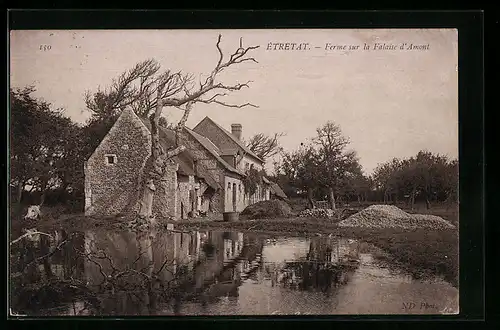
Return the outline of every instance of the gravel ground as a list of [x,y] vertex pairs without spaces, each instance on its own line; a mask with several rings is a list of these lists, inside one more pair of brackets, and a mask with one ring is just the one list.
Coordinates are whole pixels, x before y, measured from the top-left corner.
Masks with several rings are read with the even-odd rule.
[[307,209],[303,211],[298,214],[298,217],[308,217],[327,218],[337,218],[339,217],[341,212],[337,210],[316,208],[317,209]]

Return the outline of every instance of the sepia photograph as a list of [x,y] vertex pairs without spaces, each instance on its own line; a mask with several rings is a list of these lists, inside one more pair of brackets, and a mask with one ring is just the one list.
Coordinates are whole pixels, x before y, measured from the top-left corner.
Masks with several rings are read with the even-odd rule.
[[374,29],[263,29],[11,30],[9,37],[9,223],[8,304],[11,316],[188,316],[333,315],[455,315],[459,313],[459,189],[458,29]]

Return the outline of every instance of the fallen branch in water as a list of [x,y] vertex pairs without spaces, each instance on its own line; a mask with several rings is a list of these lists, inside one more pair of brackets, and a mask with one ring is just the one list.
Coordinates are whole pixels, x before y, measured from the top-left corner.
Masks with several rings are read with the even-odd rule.
[[26,237],[31,236],[37,234],[49,236],[51,239],[52,237],[52,235],[42,232],[41,232],[34,230],[28,230],[26,233],[16,239],[11,242],[10,241],[10,245],[12,245],[15,243],[16,243]]
[[[56,253],[58,251],[66,244],[68,243],[72,236],[71,234],[70,236],[61,242],[51,251],[44,255],[32,260],[24,265],[24,269],[25,268],[31,265],[31,264],[40,262],[40,261],[50,257]],[[47,235],[51,237],[53,236],[46,234]]]

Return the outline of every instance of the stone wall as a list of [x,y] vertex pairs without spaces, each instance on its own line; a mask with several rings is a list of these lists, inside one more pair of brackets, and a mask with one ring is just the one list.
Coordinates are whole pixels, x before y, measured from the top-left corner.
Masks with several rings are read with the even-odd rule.
[[177,201],[178,197],[176,192],[177,186],[177,172],[179,165],[172,160],[171,159],[166,167],[165,174],[159,185],[156,186],[156,190],[153,201],[153,215],[158,216],[164,218],[169,218],[176,219],[178,214]]
[[[223,188],[224,186],[225,168],[218,162],[212,154],[208,151],[195,139],[188,133],[184,131],[180,135],[180,143],[185,146],[198,162],[199,166],[202,166],[209,171],[216,181],[220,183]],[[211,199],[212,209],[213,212],[218,213],[223,212],[224,208],[224,191],[216,191]]]
[[[121,213],[137,195],[142,188],[139,183],[141,179],[140,174],[151,151],[151,143],[150,132],[132,110],[126,109],[122,114],[86,163],[85,170],[86,205],[85,210],[86,215],[111,215]],[[108,156],[114,158],[114,164],[107,164]],[[137,211],[138,205],[133,205],[132,209]]]
[[190,197],[190,191],[194,189],[194,176],[178,176],[178,180],[177,193],[178,197],[177,206],[177,218],[187,219],[189,212],[193,212],[192,203]]

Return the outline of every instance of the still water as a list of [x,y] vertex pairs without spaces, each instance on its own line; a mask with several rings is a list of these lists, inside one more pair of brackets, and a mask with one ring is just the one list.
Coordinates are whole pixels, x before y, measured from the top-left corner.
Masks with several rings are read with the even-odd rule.
[[[445,314],[458,312],[458,290],[440,279],[415,280],[391,265],[383,265],[377,261],[369,247],[355,240],[322,236],[310,238],[297,237],[267,238],[254,234],[215,231],[201,232],[153,232],[145,233],[92,231],[69,234],[58,230],[51,239],[43,236],[34,241],[24,243],[11,256],[11,294],[16,312],[31,315],[262,315],[387,314]],[[30,261],[50,254],[37,264]],[[30,291],[25,288],[37,288]]]

